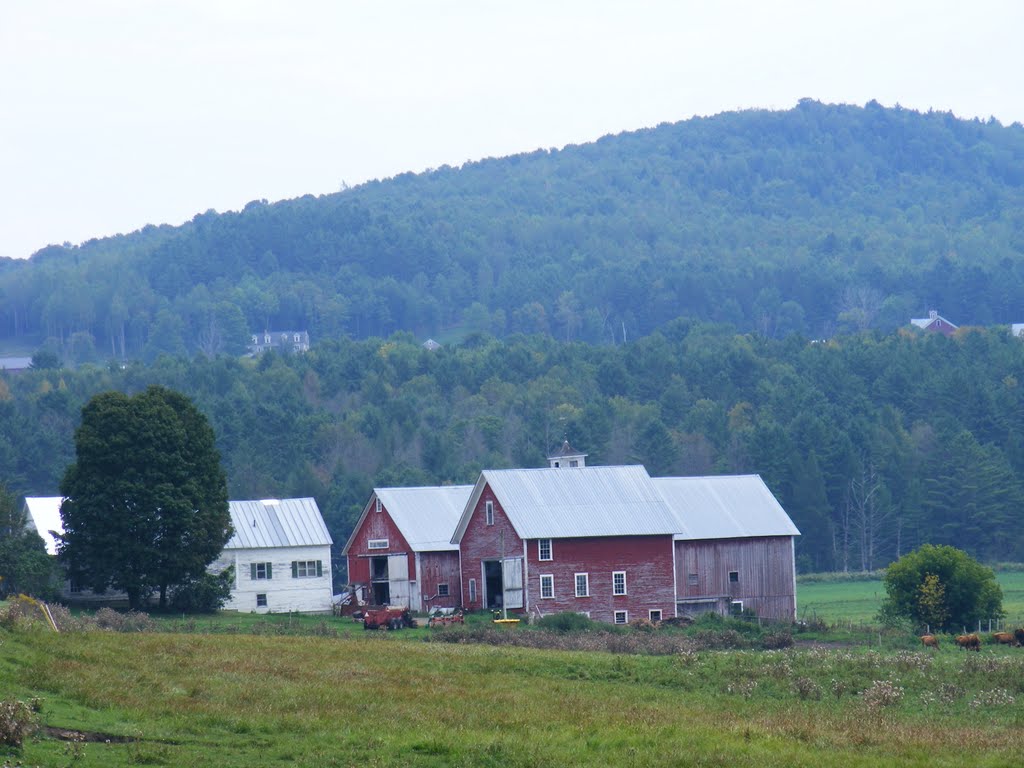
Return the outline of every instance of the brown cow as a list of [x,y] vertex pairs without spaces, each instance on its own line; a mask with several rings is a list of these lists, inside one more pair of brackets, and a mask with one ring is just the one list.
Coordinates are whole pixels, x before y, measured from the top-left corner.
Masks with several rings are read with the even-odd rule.
[[1015,643],[1016,641],[1014,634],[1009,632],[999,632],[991,634],[991,638],[992,642],[1000,644],[1005,644],[1010,645]]
[[973,650],[979,652],[981,644],[979,635],[975,633],[961,635],[956,637],[955,640],[959,647],[966,650]]
[[938,637],[933,635],[927,634],[920,637],[920,639],[925,647],[929,647],[938,650],[939,648],[939,642]]

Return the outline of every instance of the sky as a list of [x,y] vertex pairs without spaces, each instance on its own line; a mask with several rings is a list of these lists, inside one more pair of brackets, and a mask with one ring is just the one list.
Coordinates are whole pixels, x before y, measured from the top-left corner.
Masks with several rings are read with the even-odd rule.
[[801,98],[862,105],[869,102],[1024,123],[1024,4],[1018,0],[887,0],[774,0],[719,2],[566,0],[367,2],[336,0],[0,0],[0,256],[23,258],[45,246],[134,231],[148,224],[181,224],[200,212],[238,210],[248,202],[330,193],[368,180],[485,158],[592,141],[602,136],[735,109],[789,109]]

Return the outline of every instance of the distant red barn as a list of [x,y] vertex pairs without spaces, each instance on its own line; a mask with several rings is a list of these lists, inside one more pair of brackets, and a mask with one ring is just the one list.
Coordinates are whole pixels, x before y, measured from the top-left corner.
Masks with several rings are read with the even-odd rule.
[[443,486],[420,488],[375,488],[343,550],[348,562],[349,582],[362,589],[365,600],[371,603],[401,606],[416,611],[428,611],[434,607],[457,607],[462,602],[458,547],[451,543],[452,534],[466,505],[472,486]]
[[959,327],[938,314],[937,310],[930,310],[928,318],[919,318],[911,319],[911,324],[928,332],[940,333],[946,336],[952,336],[957,329]]

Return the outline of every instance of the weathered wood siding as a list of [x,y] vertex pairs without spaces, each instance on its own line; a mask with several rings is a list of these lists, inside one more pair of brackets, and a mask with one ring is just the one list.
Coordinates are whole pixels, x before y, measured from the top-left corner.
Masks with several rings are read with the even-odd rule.
[[[661,611],[662,619],[675,616],[673,580],[673,545],[671,536],[634,536],[630,537],[600,537],[552,540],[552,560],[544,561],[539,560],[539,541],[530,540],[527,547],[527,584],[529,613],[534,616],[569,611],[586,613],[595,620],[613,623],[616,611],[627,611],[627,622],[639,618],[649,619],[651,610]],[[590,597],[576,597],[575,575],[579,573],[588,573]],[[625,571],[626,595],[613,595],[613,572]],[[551,575],[553,579],[553,598],[542,598],[541,575]]]
[[[418,590],[419,606],[417,610],[428,611],[433,607],[458,607],[461,603],[461,577],[459,565],[459,553],[455,551],[438,551],[417,553],[417,571],[421,576]],[[438,596],[438,587],[442,584],[448,584],[448,596]]]
[[[370,580],[370,557],[407,554],[409,562],[409,578],[412,582],[417,580],[415,560],[412,550],[388,513],[384,506],[378,513],[373,509],[368,513],[353,539],[347,555],[348,579],[351,584],[368,584]],[[372,539],[388,539],[387,549],[369,549],[368,542]]]
[[[473,510],[460,544],[461,556],[461,571],[462,605],[468,610],[479,610],[483,608],[484,585],[482,581],[482,562],[486,560],[498,560],[502,557],[523,557],[523,543],[505,514],[489,485],[485,485]],[[494,502],[494,525],[486,525],[485,506],[487,501]],[[469,601],[469,579],[474,579],[476,583],[476,599]]]
[[[715,610],[722,612],[728,611],[732,601],[742,601],[744,609],[752,610],[762,618],[789,620],[795,619],[795,594],[792,537],[777,537],[675,542],[678,603],[714,600]],[[739,580],[730,582],[730,572],[736,572]]]
[[[316,546],[226,550],[210,569],[215,571],[232,564],[235,569],[235,582],[230,599],[224,607],[230,610],[261,613],[287,612],[291,611],[309,613],[330,612],[332,607],[332,587],[330,546]],[[292,563],[296,561],[321,561],[321,576],[293,578]],[[271,579],[251,579],[251,563],[271,563]],[[266,606],[258,605],[257,595],[266,595]]]

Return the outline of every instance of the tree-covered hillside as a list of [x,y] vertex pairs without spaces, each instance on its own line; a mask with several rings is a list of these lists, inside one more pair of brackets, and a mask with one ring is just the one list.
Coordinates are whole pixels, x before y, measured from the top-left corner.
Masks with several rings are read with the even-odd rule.
[[182,227],[156,227],[75,247],[46,247],[29,261],[0,267],[0,344],[32,348],[47,342],[69,361],[116,358],[152,360],[160,353],[238,352],[250,331],[307,328],[315,341],[410,331],[422,339],[455,328],[494,334],[543,333],[565,340],[611,343],[643,337],[679,317],[723,322],[776,339],[794,332],[813,338],[870,328],[893,329],[934,307],[958,324],[1009,323],[1024,317],[1024,128],[881,107],[824,105],[807,99],[791,110],[728,113],[605,138],[592,144],[479,162],[362,185],[333,195],[275,203],[253,202],[235,214],[204,213]]
[[567,436],[597,464],[643,463],[653,475],[760,473],[803,532],[796,549],[801,570],[878,568],[923,542],[953,544],[986,561],[1024,560],[1024,342],[999,329],[961,331],[956,338],[913,332],[851,336],[824,343],[737,333],[725,326],[675,321],[653,335],[622,345],[568,344],[546,336],[472,337],[460,346],[426,351],[407,333],[379,340],[324,342],[305,355],[286,357],[271,353],[255,360],[162,357],[154,364],[34,371],[0,378],[0,475],[19,494],[54,495],[65,466],[73,460],[73,433],[82,405],[96,391],[112,388],[135,393],[154,383],[185,391],[207,415],[217,435],[232,499],[315,495],[339,550],[374,486],[473,483],[482,467],[545,466],[545,455]]

